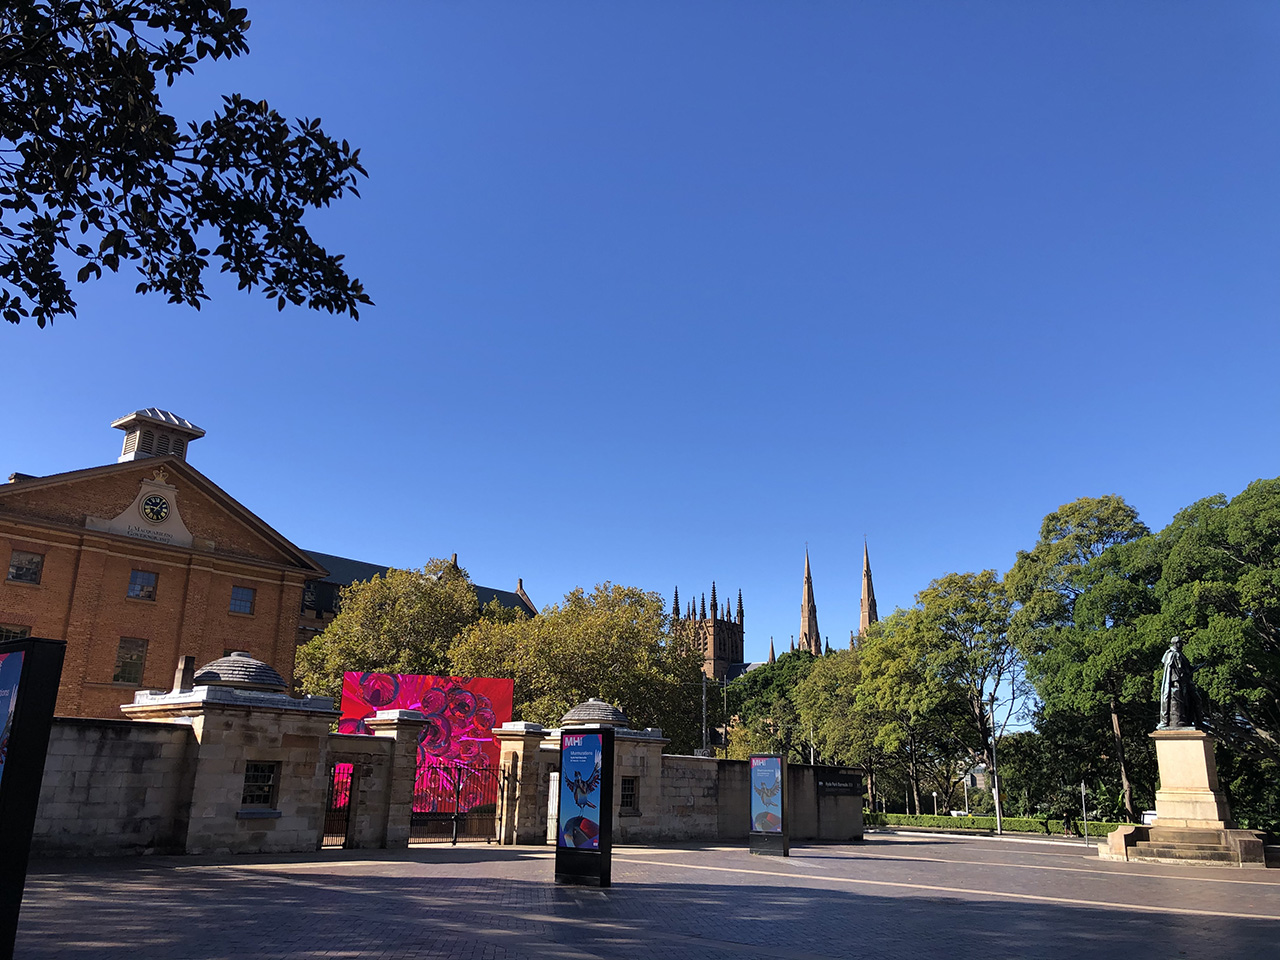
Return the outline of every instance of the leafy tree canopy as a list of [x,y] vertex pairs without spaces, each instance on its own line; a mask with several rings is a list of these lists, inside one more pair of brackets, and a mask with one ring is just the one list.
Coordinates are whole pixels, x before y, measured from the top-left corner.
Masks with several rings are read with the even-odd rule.
[[155,292],[197,308],[207,298],[203,278],[212,258],[245,289],[260,289],[282,309],[286,302],[358,317],[358,305],[371,303],[360,281],[347,275],[340,255],[330,253],[313,239],[303,222],[304,214],[352,192],[364,172],[356,149],[325,134],[317,119],[289,122],[267,104],[232,93],[211,119],[186,123],[165,112],[159,91],[206,59],[229,59],[247,53],[248,12],[222,0],[16,0],[0,8],[0,313],[13,324],[31,316],[41,328],[55,317],[75,314],[76,304],[63,269],[75,269],[80,284],[131,261],[139,273],[138,293]]
[[665,603],[658,594],[604,582],[589,593],[579,587],[566,596],[563,603],[545,608],[537,618],[502,623],[487,619],[473,624],[460,635],[449,654],[454,672],[464,675],[507,677],[514,679],[514,713],[523,720],[556,727],[567,710],[593,696],[621,707],[634,727],[661,726],[674,751],[688,751],[701,744],[701,652],[688,637],[668,634]]
[[1231,501],[1220,495],[1203,499],[1177,514],[1168,527],[1156,536],[1165,559],[1156,589],[1162,612],[1148,626],[1163,643],[1175,632],[1185,640],[1187,656],[1197,665],[1196,682],[1207,699],[1207,715],[1214,732],[1236,747],[1275,764],[1280,763],[1280,478],[1255,481]]
[[[386,575],[355,583],[341,591],[341,610],[321,635],[299,648],[296,667],[304,692],[332,696],[339,695],[344,671],[370,671],[394,673],[448,674],[449,668],[448,650],[454,636],[481,617],[475,592],[466,571],[449,560],[432,559],[420,570],[389,570]],[[504,620],[511,612],[486,609]]]

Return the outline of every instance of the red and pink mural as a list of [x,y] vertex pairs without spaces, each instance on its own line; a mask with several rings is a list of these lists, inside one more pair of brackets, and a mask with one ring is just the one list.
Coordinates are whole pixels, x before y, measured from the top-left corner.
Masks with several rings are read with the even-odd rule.
[[512,719],[513,681],[509,679],[452,677],[350,672],[344,674],[338,733],[372,734],[365,721],[381,710],[418,710],[427,718],[419,740],[414,809],[419,812],[452,810],[465,811],[484,801],[483,774],[497,771],[499,764],[499,746],[493,734],[494,728]]

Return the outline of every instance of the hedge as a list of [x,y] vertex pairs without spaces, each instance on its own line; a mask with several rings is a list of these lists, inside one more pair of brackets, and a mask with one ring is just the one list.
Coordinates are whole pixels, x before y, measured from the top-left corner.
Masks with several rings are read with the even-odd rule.
[[[971,816],[963,817],[873,813],[864,811],[864,823],[868,826],[915,826],[937,828],[994,830],[996,826],[995,816]],[[1063,835],[1064,821],[1060,819],[1050,819],[1003,817],[1001,826],[1005,832],[1047,835]],[[1101,837],[1126,824],[1114,822],[1089,820],[1088,837]],[[1078,820],[1073,825],[1074,830],[1079,831],[1082,825]]]

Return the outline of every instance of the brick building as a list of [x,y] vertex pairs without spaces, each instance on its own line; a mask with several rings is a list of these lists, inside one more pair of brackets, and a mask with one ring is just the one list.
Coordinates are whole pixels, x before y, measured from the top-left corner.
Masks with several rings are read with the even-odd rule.
[[[185,461],[190,444],[205,435],[203,429],[167,411],[149,407],[112,422],[126,434],[117,463],[43,477],[15,473],[0,488],[0,564],[8,560],[7,576],[0,583],[0,640],[34,636],[65,639],[68,645],[56,712],[63,716],[116,718],[137,689],[169,687],[176,658],[188,655],[203,663],[243,650],[292,679],[297,645],[318,635],[337,613],[341,588],[386,573],[388,567],[299,549]],[[519,580],[515,592],[475,585],[481,607],[493,600],[534,617],[536,610]]]
[[241,649],[292,677],[298,623],[305,583],[326,575],[325,569],[185,461],[187,446],[204,432],[181,418],[153,408],[136,412],[112,424],[126,431],[123,452],[117,463],[43,477],[15,474],[0,489],[0,562],[8,559],[8,574],[0,585],[0,639],[33,635],[67,640],[67,651],[57,705],[59,715],[116,718],[138,688],[168,688],[179,655],[193,655],[201,664]]

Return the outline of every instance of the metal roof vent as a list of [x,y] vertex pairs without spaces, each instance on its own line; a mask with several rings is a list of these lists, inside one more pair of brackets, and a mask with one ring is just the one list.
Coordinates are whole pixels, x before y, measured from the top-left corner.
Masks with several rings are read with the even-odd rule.
[[205,436],[205,431],[184,418],[158,408],[145,408],[133,412],[113,421],[111,427],[126,431],[122,452],[117,462],[123,462],[158,456],[173,455],[185,461],[188,446],[192,441]]

